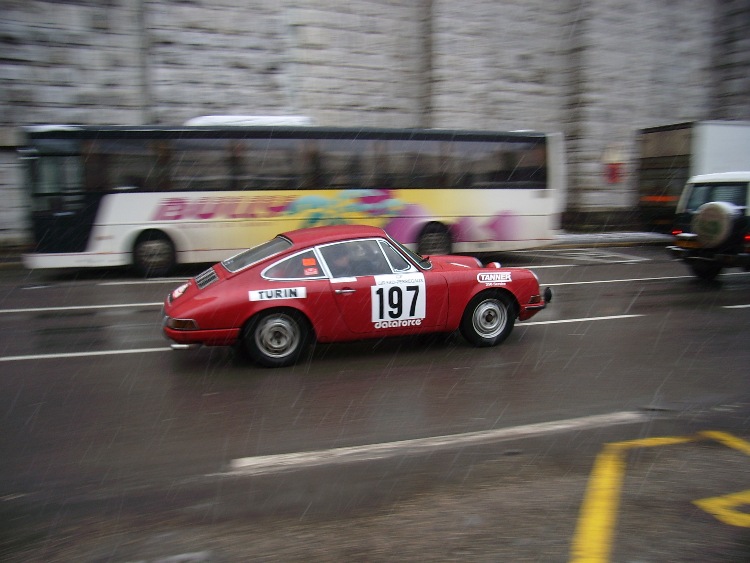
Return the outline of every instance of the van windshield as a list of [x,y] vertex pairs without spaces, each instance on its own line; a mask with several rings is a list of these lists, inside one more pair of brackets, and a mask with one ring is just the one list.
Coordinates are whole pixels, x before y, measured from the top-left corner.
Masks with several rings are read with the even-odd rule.
[[702,183],[694,184],[688,201],[686,211],[690,212],[694,212],[703,204],[714,201],[721,201],[731,203],[740,207],[744,207],[748,204],[746,200],[747,194],[747,183],[743,182],[733,182],[717,183]]

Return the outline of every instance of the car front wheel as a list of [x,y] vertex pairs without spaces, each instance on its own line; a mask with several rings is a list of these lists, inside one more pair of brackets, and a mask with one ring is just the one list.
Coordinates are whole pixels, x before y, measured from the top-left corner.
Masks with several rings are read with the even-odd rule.
[[460,327],[460,331],[463,337],[474,346],[485,347],[497,345],[506,339],[513,329],[516,315],[514,304],[510,297],[501,293],[484,293],[476,296],[470,301],[463,315]]
[[285,311],[270,311],[259,314],[251,319],[244,331],[241,344],[248,357],[260,365],[267,367],[281,367],[295,364],[310,342],[312,333],[305,317],[296,311],[283,310]]

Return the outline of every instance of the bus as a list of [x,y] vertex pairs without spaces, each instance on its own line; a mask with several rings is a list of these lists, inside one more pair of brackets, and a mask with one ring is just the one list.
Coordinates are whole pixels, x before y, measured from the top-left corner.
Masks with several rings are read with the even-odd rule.
[[176,126],[33,126],[22,128],[23,138],[19,153],[26,169],[33,246],[23,259],[29,269],[133,266],[144,276],[165,276],[178,264],[218,262],[281,232],[318,225],[365,224],[382,227],[393,237],[423,255],[514,250],[545,245],[554,239],[559,227],[566,181],[561,133],[460,131],[456,130],[318,127],[305,124],[279,125],[203,120],[195,124]]

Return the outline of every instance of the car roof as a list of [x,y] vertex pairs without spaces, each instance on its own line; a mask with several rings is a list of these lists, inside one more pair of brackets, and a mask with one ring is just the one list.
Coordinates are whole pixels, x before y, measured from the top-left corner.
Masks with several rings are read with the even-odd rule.
[[690,178],[690,183],[719,182],[746,182],[750,181],[750,171],[734,171],[732,172],[727,172],[698,175]]
[[335,226],[326,226],[305,228],[281,233],[281,235],[292,241],[295,245],[310,246],[348,239],[378,237],[386,238],[387,236],[383,229],[375,227],[360,225],[337,225]]

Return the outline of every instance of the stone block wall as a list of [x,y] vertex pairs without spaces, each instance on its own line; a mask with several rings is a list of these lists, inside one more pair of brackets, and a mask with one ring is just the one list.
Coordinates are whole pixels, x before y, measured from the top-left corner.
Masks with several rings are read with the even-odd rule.
[[[15,131],[19,125],[45,123],[121,124],[179,124],[192,117],[209,114],[303,114],[323,125],[555,130],[564,132],[567,139],[571,217],[627,215],[636,202],[633,168],[636,129],[674,122],[707,119],[750,119],[748,30],[750,26],[750,8],[744,0],[559,0],[351,0],[347,2],[311,0],[3,0],[0,21],[0,173],[0,242],[25,238],[25,203],[15,156]],[[624,162],[624,173],[617,183],[608,183],[602,170],[612,159]]]

